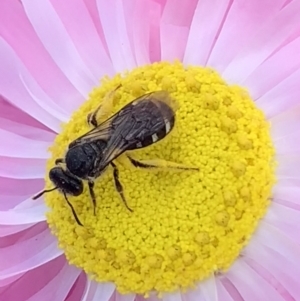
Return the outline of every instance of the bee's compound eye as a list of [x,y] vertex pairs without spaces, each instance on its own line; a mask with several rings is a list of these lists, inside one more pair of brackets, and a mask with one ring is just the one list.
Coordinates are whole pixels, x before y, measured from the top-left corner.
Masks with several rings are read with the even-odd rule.
[[74,176],[69,172],[64,170],[60,167],[55,167],[50,170],[49,175],[50,180],[54,183],[53,184],[61,190],[68,194],[75,196],[82,194],[83,190],[83,182],[79,179]]

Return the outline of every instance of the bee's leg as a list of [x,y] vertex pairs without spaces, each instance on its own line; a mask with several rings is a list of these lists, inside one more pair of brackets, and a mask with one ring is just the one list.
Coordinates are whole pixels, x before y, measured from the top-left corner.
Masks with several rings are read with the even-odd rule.
[[83,226],[83,225],[80,221],[76,213],[74,208],[67,198],[66,194],[67,193],[63,192],[65,199],[67,203],[71,209],[71,210],[76,221],[78,225]]
[[152,169],[162,169],[181,170],[199,170],[199,168],[197,167],[189,166],[182,164],[164,160],[160,159],[150,160],[137,160],[128,155],[127,156],[133,166],[137,168]]
[[111,165],[113,166],[114,171],[113,173],[115,184],[116,189],[121,197],[121,198],[125,205],[127,209],[131,212],[133,212],[133,211],[128,205],[124,196],[123,188],[121,183],[119,179],[119,172],[116,165],[112,162],[111,161]]
[[94,211],[94,215],[96,215],[96,199],[94,191],[94,182],[90,180],[88,182],[89,192],[92,199]]
[[112,112],[114,103],[114,96],[116,92],[121,86],[122,85],[119,85],[113,90],[107,93],[104,98],[102,102],[97,108],[95,111],[90,113],[87,117],[87,121],[90,126],[97,127],[99,123],[101,123],[107,119]]
[[63,158],[59,158],[55,160],[55,165],[58,165],[62,163],[65,163],[65,159]]

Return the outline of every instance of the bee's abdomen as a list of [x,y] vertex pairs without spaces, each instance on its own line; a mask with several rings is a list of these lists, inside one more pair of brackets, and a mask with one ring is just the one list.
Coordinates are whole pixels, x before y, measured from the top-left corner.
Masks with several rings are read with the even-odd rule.
[[146,147],[155,143],[161,140],[169,134],[173,128],[175,123],[175,119],[176,118],[172,117],[169,119],[164,119],[161,123],[161,127],[158,128],[157,131],[151,133],[151,131],[147,131],[149,132],[144,134],[146,135],[140,135],[139,139],[138,140],[132,148],[133,149],[137,149]]

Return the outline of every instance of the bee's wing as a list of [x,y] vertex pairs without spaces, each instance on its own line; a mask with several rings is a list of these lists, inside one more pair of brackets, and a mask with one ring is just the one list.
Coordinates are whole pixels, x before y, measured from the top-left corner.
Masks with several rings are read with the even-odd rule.
[[111,135],[112,130],[111,123],[110,125],[111,118],[110,118],[104,122],[97,127],[91,130],[85,134],[75,140],[69,144],[69,149],[75,146],[97,140],[102,140],[107,141]]
[[100,164],[102,168],[104,167],[124,152],[130,149],[131,146],[139,142],[142,137],[151,135],[151,133],[155,134],[159,129],[165,126],[164,120],[160,118],[156,118],[152,113],[154,105],[162,111],[163,103],[170,109],[169,111],[172,116],[168,117],[173,118],[178,107],[178,106],[174,99],[170,95],[167,91],[156,91],[144,95],[136,99],[127,105],[115,115],[113,120],[111,123],[114,129],[102,157]]

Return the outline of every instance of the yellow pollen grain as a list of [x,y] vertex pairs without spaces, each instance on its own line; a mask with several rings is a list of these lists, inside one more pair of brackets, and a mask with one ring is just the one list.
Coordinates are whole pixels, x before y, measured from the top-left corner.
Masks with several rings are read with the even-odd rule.
[[[100,86],[91,91],[89,98],[72,116],[56,139],[51,149],[52,155],[46,166],[48,170],[54,166],[55,159],[63,157],[69,143],[90,130],[85,117],[98,107],[105,95],[121,84],[114,97],[114,112],[122,108],[125,104],[146,93],[159,90],[167,90],[178,103],[175,128],[163,141],[133,153],[140,160],[162,159],[197,167],[201,170],[174,172],[164,170],[148,172],[131,168],[121,160],[116,162],[127,202],[133,212],[126,209],[114,187],[111,168],[95,181],[95,192],[97,199],[97,211],[94,217],[92,204],[86,183],[83,194],[77,197],[68,197],[84,227],[77,224],[62,194],[57,191],[46,194],[45,198],[50,210],[47,215],[47,220],[69,262],[82,269],[98,282],[113,282],[120,293],[135,293],[147,296],[155,291],[160,295],[180,289],[187,290],[212,274],[227,271],[248,242],[258,223],[266,212],[275,178],[274,150],[270,135],[269,123],[265,119],[264,114],[257,108],[246,90],[237,86],[230,86],[213,69],[193,66],[185,68],[181,63],[160,62],[137,68],[125,74],[119,74],[112,78],[104,78]],[[53,187],[47,177],[47,188]]]

